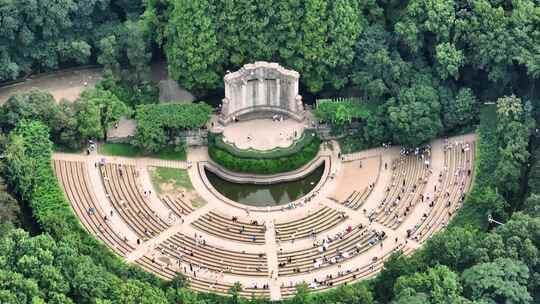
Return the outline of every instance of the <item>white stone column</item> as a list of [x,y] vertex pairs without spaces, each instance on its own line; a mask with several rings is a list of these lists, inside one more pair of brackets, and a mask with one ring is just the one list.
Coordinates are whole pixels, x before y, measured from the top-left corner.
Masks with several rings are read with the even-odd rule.
[[257,94],[258,94],[257,98],[258,98],[259,102],[258,104],[262,106],[266,105],[266,100],[265,91],[264,87],[265,87],[264,79],[263,78],[259,78],[257,84],[258,90]]
[[225,83],[225,98],[229,98],[229,100],[231,96],[230,95],[230,86],[231,86],[230,82],[226,80]]
[[281,92],[281,88],[280,81],[281,81],[278,77],[276,80],[276,93],[274,99],[274,104],[275,106],[279,106],[280,104]]
[[291,83],[289,86],[289,94],[288,99],[289,97],[288,110],[295,112],[295,103],[296,91],[297,83],[294,79],[290,79]]
[[[233,100],[234,101],[238,100],[238,91],[239,89],[236,83],[232,83],[234,84],[231,84],[230,93],[231,97],[229,97],[229,100]],[[233,112],[237,106],[237,102],[233,102],[229,108],[229,113]]]
[[241,88],[241,107],[239,108],[244,108],[248,104],[247,99],[247,82],[244,78],[241,83],[242,87]]

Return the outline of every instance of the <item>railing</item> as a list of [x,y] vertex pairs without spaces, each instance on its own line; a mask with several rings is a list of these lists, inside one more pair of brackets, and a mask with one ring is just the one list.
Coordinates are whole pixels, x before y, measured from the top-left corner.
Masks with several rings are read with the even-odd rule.
[[333,98],[317,99],[316,102],[317,107],[319,104],[328,103],[336,103],[345,102],[360,103],[364,102],[363,100],[357,97],[347,97],[343,98],[339,97],[337,98]]

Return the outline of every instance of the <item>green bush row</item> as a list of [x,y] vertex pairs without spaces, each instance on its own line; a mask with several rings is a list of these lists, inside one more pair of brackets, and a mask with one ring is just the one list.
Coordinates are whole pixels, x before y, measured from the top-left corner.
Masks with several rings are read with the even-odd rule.
[[212,107],[205,103],[201,102],[200,103],[178,104],[144,104],[137,106],[136,111],[137,128],[132,144],[142,149],[146,152],[159,152],[168,146],[178,138],[183,131],[198,129],[204,126],[208,121],[212,112]]
[[318,153],[321,140],[317,136],[313,136],[313,140],[296,153],[288,156],[274,158],[270,159],[260,158],[241,158],[213,144],[209,144],[208,151],[211,159],[228,170],[245,173],[264,174],[275,174],[295,170],[303,166],[315,158]]
[[237,157],[242,158],[274,159],[277,158],[286,157],[297,153],[303,149],[315,140],[316,140],[316,131],[311,129],[306,129],[299,139],[294,142],[291,146],[283,148],[278,147],[267,151],[263,151],[252,149],[241,149],[232,144],[226,143],[223,139],[223,134],[209,133],[208,138],[209,145],[214,145],[218,148],[227,152]]

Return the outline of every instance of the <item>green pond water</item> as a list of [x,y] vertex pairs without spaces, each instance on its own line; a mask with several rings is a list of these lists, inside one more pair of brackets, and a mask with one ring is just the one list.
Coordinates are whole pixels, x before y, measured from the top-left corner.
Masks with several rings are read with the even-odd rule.
[[208,170],[205,170],[208,179],[214,188],[224,196],[234,201],[247,205],[259,207],[283,205],[295,200],[309,193],[317,184],[321,178],[324,171],[324,165],[321,165],[308,175],[299,180],[268,185],[234,183],[223,179]]

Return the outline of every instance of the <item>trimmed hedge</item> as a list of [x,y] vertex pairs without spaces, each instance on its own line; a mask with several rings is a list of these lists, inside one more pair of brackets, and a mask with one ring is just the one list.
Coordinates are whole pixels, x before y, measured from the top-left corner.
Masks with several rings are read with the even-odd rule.
[[229,170],[243,173],[266,174],[273,174],[291,171],[300,168],[315,158],[318,153],[321,142],[320,138],[317,136],[311,136],[314,138],[308,144],[302,147],[302,149],[293,154],[287,156],[271,158],[259,157],[244,158],[236,156],[228,151],[221,148],[209,140],[208,152],[211,159],[223,167]]
[[212,144],[218,148],[227,152],[237,157],[242,158],[276,159],[274,158],[286,157],[297,153],[303,149],[316,139],[316,131],[312,129],[307,129],[298,140],[295,141],[291,146],[283,148],[277,147],[270,150],[264,151],[253,149],[241,149],[232,144],[226,143],[223,139],[223,135],[209,132],[208,137],[209,145]]
[[135,136],[132,142],[134,145],[141,148],[147,152],[158,152],[170,144],[170,141],[175,141],[182,131],[187,130],[198,129],[204,126],[208,121],[212,112],[212,107],[202,102],[201,103],[179,104],[146,104],[137,106],[136,111],[137,128]]

